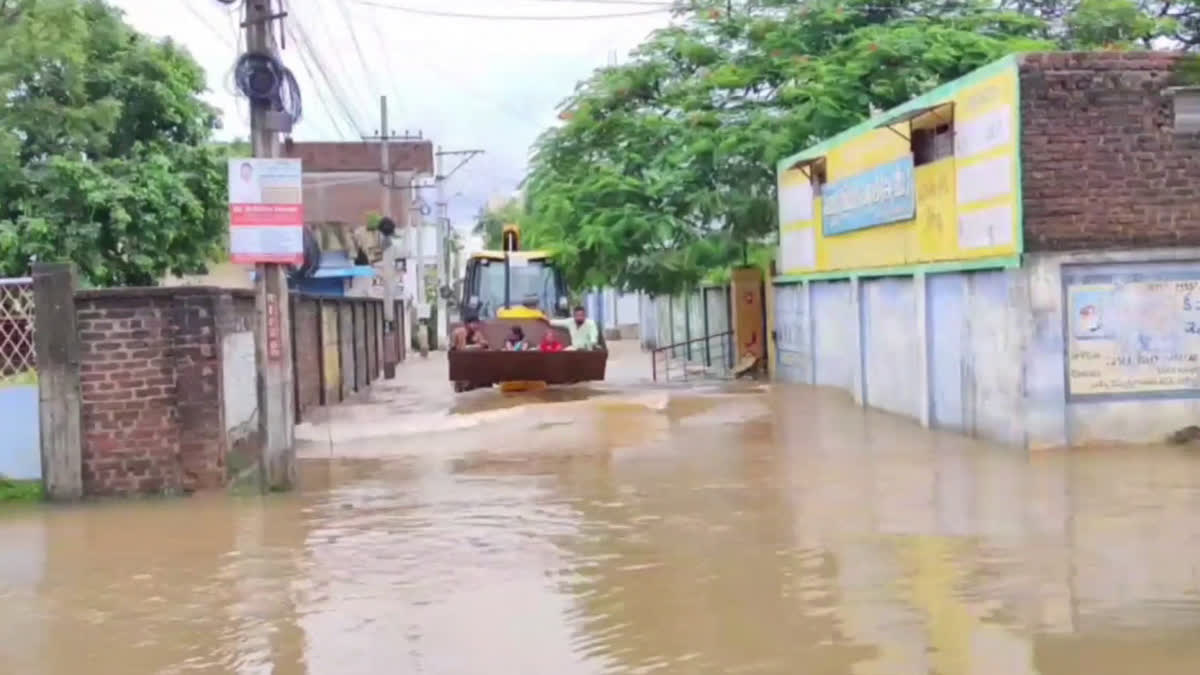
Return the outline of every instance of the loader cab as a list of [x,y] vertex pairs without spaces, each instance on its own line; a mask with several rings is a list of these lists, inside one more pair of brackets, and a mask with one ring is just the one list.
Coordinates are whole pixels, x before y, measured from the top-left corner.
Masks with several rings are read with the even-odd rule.
[[507,317],[520,318],[525,315],[564,318],[569,316],[569,305],[566,286],[560,271],[554,267],[548,255],[540,252],[494,251],[474,254],[468,261],[463,286],[462,307],[475,312],[484,320]]

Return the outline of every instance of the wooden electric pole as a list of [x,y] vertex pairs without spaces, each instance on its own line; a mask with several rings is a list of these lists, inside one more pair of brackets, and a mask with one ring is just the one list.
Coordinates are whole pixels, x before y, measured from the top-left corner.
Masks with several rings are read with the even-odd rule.
[[[296,464],[294,442],[293,381],[287,277],[284,264],[257,263],[255,280],[256,310],[256,362],[258,370],[258,417],[261,447],[259,462],[261,488],[268,492],[290,490],[296,484]],[[272,14],[272,0],[245,0],[245,26],[246,52],[277,55],[272,37],[273,22],[282,19],[282,15]],[[273,158],[281,156],[278,131],[274,128],[270,105],[265,102],[250,100],[252,154],[257,158]]]

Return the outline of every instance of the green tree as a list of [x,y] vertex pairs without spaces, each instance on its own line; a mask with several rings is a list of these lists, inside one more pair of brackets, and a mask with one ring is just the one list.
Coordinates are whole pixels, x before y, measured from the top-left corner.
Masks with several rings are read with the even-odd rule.
[[[477,215],[473,233],[484,238],[484,244],[487,248],[498,249],[502,246],[501,238],[504,226],[510,224],[527,225],[527,218],[521,203],[514,199],[506,202],[497,208],[483,208]],[[522,229],[523,238],[529,235]]]
[[98,285],[151,285],[165,274],[203,273],[207,262],[221,255],[226,233],[226,148],[209,142],[218,115],[198,97],[205,89],[204,72],[177,44],[149,40],[124,23],[119,12],[100,0],[0,0],[0,91],[6,95],[0,107],[0,275],[24,274],[31,260],[72,260],[86,281]]
[[1145,8],[1130,0],[1081,0],[1064,19],[1070,46],[1085,48],[1116,47],[1134,45],[1148,47],[1158,38],[1174,35],[1178,29],[1177,20],[1164,17],[1157,17],[1147,12]]
[[[670,27],[654,32],[623,65],[596,70],[563,106],[562,124],[546,132],[537,142],[527,183],[527,216],[537,227],[539,238],[555,243],[571,282],[576,286],[611,285],[659,293],[673,292],[695,284],[713,271],[745,259],[748,251],[770,244],[776,228],[774,166],[782,157],[859,122],[874,111],[890,108],[1011,52],[1053,49],[1075,43],[1070,30],[1088,32],[1089,40],[1134,41],[1153,32],[1139,12],[1130,16],[1119,0],[1084,0],[1083,6],[1097,18],[1049,19],[1035,12],[1020,12],[983,0],[765,0],[735,2],[691,0]],[[1124,23],[1109,27],[1114,16]]]
[[1037,17],[1043,21],[1041,36],[1053,40],[1061,47],[1071,49],[1122,48],[1133,46],[1148,48],[1163,46],[1190,49],[1200,45],[1200,3],[1196,0],[997,0],[1000,8]]

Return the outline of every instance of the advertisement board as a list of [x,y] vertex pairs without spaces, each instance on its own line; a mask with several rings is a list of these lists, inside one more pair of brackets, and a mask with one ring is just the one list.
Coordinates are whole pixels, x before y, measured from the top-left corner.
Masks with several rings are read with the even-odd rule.
[[232,262],[243,264],[270,263],[300,265],[303,261],[303,235],[302,172],[301,159],[234,158],[228,161],[230,232],[230,255]]

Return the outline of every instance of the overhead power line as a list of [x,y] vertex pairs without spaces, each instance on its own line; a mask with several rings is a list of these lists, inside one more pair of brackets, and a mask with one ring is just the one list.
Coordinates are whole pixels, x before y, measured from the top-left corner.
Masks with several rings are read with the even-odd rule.
[[[364,82],[362,68],[348,67],[345,57],[348,50],[341,47],[332,30],[335,21],[326,16],[325,9],[328,3],[323,0],[306,0],[303,14],[296,5],[292,7],[291,17],[297,24],[314,57],[319,54],[328,67],[325,74],[334,76],[329,84],[340,105],[353,109],[354,126],[362,136],[371,123],[359,124],[360,120],[371,120],[373,115],[364,112],[365,106],[375,98],[368,83]],[[307,16],[310,9],[313,13],[312,20],[317,21],[315,25],[302,17]],[[328,50],[318,48],[330,45]]]
[[[371,17],[369,21],[377,41],[377,47],[382,53],[381,64],[385,64],[389,73],[400,73],[404,70],[397,67],[393,60],[393,54],[396,50],[389,48],[389,41],[385,38],[382,26],[383,22],[378,19],[375,8],[366,8]],[[404,115],[403,108],[405,98],[402,93],[403,89],[400,77],[389,77],[384,79],[389,83],[389,90],[393,96],[402,119]],[[420,54],[420,50],[406,53],[406,57]]]
[[[297,43],[303,51],[307,52],[310,60],[323,80],[339,110],[354,129],[361,135],[365,133],[347,104],[347,97],[342,89],[337,84],[335,79],[330,77],[304,26],[297,21],[288,25],[294,25],[296,29],[294,39],[298,37]],[[319,87],[319,83],[313,82]]]
[[449,18],[470,19],[500,21],[571,21],[628,18],[665,13],[672,11],[670,6],[663,5],[661,8],[617,13],[578,15],[497,15],[451,12],[424,9],[386,3],[379,0],[352,0],[356,4],[416,15]]
[[[301,64],[313,85],[322,108],[333,129],[340,137],[345,138],[347,135],[334,112],[335,108],[330,103],[325,91],[321,86],[312,66],[310,66],[310,58],[306,54],[305,50],[300,46],[301,42],[297,37],[297,33],[289,24],[286,29],[289,36],[297,47],[297,51]],[[353,119],[349,118],[352,127]]]
[[[338,6],[346,25],[362,70],[366,77],[368,84],[373,90],[376,95],[381,94],[382,90],[374,73],[374,68],[365,56],[348,7],[345,0],[338,0]],[[376,62],[375,67],[379,67],[382,65]]]

